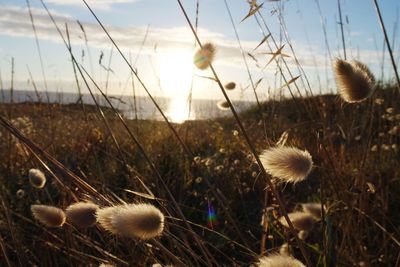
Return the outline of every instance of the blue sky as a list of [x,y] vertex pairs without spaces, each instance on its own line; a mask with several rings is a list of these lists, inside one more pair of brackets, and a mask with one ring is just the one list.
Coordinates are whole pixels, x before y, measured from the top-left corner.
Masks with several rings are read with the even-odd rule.
[[[150,32],[136,64],[139,74],[154,95],[173,97],[181,97],[186,95],[190,86],[192,70],[191,61],[194,49],[194,39],[175,0],[87,0],[100,19],[107,27],[126,55],[136,60],[147,26]],[[279,46],[285,44],[284,52],[292,57],[286,59],[294,75],[300,74],[286,40],[283,36],[278,14],[282,15],[293,48],[315,92],[336,90],[333,80],[319,13],[316,2],[320,4],[322,15],[327,28],[328,41],[333,57],[342,57],[341,37],[337,23],[339,19],[337,1],[329,0],[283,0],[279,2],[265,1],[261,13]],[[25,0],[2,0],[0,4],[0,70],[4,88],[10,88],[11,58],[15,59],[15,83],[17,88],[32,89],[28,68],[40,89],[44,90],[42,70]],[[199,35],[202,40],[213,42],[217,47],[216,68],[223,82],[235,81],[239,88],[229,94],[235,99],[254,100],[254,92],[249,88],[250,82],[227,11],[224,0],[199,0]],[[107,67],[112,46],[80,0],[44,0],[62,29],[67,22],[70,32],[74,54],[102,87],[105,88],[107,73],[98,63],[100,54],[105,54],[101,63]],[[381,68],[383,62],[385,79],[393,77],[393,72],[387,55],[382,56],[383,38],[372,1],[364,0],[341,0],[347,53],[350,59],[359,59],[369,65],[378,78],[382,76]],[[250,57],[246,57],[253,81],[263,78],[256,92],[264,99],[276,93],[283,83],[280,75],[276,74],[277,66],[273,63],[262,69],[271,56],[260,53],[271,52],[265,45],[253,51],[263,37],[254,17],[240,22],[249,10],[249,4],[243,0],[227,0],[244,50],[253,54],[259,61],[260,69]],[[76,91],[70,57],[38,0],[30,0],[43,57],[45,75],[49,90],[71,92]],[[113,71],[109,76],[108,93],[127,94],[131,92],[129,70],[114,49],[110,66]],[[213,82],[198,76],[210,76],[209,71],[194,70],[194,97],[221,99],[221,94]],[[391,39],[399,16],[400,0],[380,0],[379,4]],[[182,0],[193,22],[195,17],[196,0]],[[395,36],[394,50],[398,58],[400,48],[400,29]],[[88,41],[86,47],[77,19],[84,25]],[[139,87],[138,94],[145,94]]]

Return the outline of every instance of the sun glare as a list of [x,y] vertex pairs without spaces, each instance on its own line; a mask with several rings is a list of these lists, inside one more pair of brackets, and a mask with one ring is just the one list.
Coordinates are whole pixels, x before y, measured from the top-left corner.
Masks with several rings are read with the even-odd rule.
[[[181,52],[177,51],[175,52],[171,52],[159,55],[158,62],[160,83],[165,95],[170,98],[169,107],[167,113],[168,118],[173,122],[177,123],[181,123],[188,119],[189,113],[188,97],[190,93],[190,91],[193,69],[192,54],[189,52]],[[194,114],[190,114],[190,117],[193,118]]]

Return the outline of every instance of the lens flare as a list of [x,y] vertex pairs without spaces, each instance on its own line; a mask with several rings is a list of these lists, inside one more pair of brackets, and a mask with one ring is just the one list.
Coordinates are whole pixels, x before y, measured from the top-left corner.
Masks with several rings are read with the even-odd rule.
[[208,209],[207,224],[209,228],[214,229],[214,227],[218,225],[217,216],[214,207],[213,208],[212,204],[208,203]]

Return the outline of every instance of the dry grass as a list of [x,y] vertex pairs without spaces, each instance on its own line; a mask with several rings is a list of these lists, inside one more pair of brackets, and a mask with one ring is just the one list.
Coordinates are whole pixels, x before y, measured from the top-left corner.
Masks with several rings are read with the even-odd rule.
[[[29,186],[28,171],[32,168],[45,169],[40,161],[22,143],[1,128],[0,156],[5,159],[0,164],[0,175],[2,182],[0,224],[3,252],[12,264],[38,264],[42,266],[69,265],[97,265],[101,262],[109,262],[119,265],[134,264],[142,267],[158,262],[165,264],[224,265],[245,265],[256,261],[262,235],[261,218],[268,221],[266,247],[268,252],[279,251],[280,246],[287,242],[290,253],[301,260],[301,255],[292,236],[279,221],[281,214],[271,193],[267,194],[267,208],[263,210],[265,182],[257,177],[260,171],[237,130],[235,122],[229,118],[206,121],[194,121],[175,126],[179,135],[186,134],[185,142],[197,157],[193,162],[189,161],[164,122],[146,121],[127,121],[129,128],[140,130],[136,133],[167,186],[178,203],[197,236],[205,244],[202,248],[193,243],[193,238],[170,202],[169,196],[119,122],[108,109],[104,110],[128,166],[127,168],[94,107],[86,106],[86,121],[79,106],[26,104],[2,105],[1,109],[4,116],[13,107],[12,120],[24,117],[25,126],[20,122],[18,128],[43,149],[52,155],[112,203],[150,202],[159,207],[166,216],[164,233],[149,245],[139,240],[110,235],[100,228],[76,229],[66,223],[61,230],[44,229],[30,214],[30,205],[37,203],[65,208],[79,200],[89,200],[100,206],[108,206],[109,203],[76,186],[66,173],[53,168],[52,163],[43,160],[54,173],[45,172],[48,180],[43,190]],[[278,187],[286,200],[286,209],[291,212],[299,212],[301,203],[322,203],[327,207],[320,218],[315,219],[314,224],[305,239],[313,264],[323,266],[323,254],[329,266],[352,266],[363,262],[369,266],[395,266],[400,250],[398,228],[400,217],[394,208],[399,204],[398,136],[388,133],[400,122],[398,114],[400,107],[390,96],[392,88],[376,92],[370,101],[350,105],[342,103],[337,96],[324,96],[302,100],[318,104],[319,119],[310,121],[308,114],[296,111],[292,100],[262,104],[262,117],[256,107],[240,116],[259,152],[278,141],[283,133],[287,134],[286,145],[307,148],[316,166],[306,180],[295,185],[282,185]],[[217,219],[211,226],[207,220],[210,204],[215,210]],[[269,122],[266,141],[264,137],[262,118]],[[198,256],[205,252],[210,263]],[[144,189],[139,179],[147,185],[148,191]],[[22,198],[18,192],[21,188],[24,192]],[[209,181],[214,191],[204,182]]]

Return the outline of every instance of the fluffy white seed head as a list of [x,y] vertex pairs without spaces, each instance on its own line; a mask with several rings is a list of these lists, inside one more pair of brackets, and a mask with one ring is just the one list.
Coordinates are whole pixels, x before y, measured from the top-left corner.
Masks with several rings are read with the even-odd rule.
[[220,110],[229,110],[230,108],[230,107],[227,101],[223,100],[222,100],[218,102],[217,105]]
[[98,207],[96,204],[87,202],[78,202],[71,205],[67,208],[65,214],[66,212],[67,219],[68,221],[77,227],[81,228],[85,228],[90,227],[96,224],[97,221],[96,214]]
[[46,178],[43,172],[37,169],[30,169],[28,174],[30,183],[33,187],[38,188],[40,189],[44,187],[46,182]]
[[201,49],[200,47],[196,52],[193,59],[195,66],[201,70],[203,70],[209,67],[213,60],[215,55],[216,50],[215,46],[211,43],[204,43]]
[[226,84],[225,84],[224,88],[227,90],[232,90],[236,88],[236,83],[234,82],[230,82]]
[[298,232],[298,237],[299,239],[305,241],[308,236],[309,232],[303,230]]
[[[315,218],[317,219],[321,219],[322,214],[322,210],[321,205],[320,203],[304,203],[302,204],[301,204],[303,211],[311,215]],[[325,206],[324,209],[325,211]]]
[[306,267],[301,262],[294,258],[290,256],[278,254],[272,254],[274,255],[265,256],[259,259],[259,264],[258,262],[256,266],[261,267]]
[[118,234],[118,230],[114,227],[113,220],[118,212],[118,210],[122,206],[115,206],[111,207],[107,207],[103,208],[97,210],[96,215],[98,223],[105,229],[111,233],[114,234]]
[[264,167],[269,174],[283,182],[289,182],[296,183],[305,180],[308,175],[311,171],[313,165],[312,158],[308,151],[303,151],[297,148],[280,146],[276,147],[270,148],[264,151],[260,156],[261,161]]
[[114,234],[130,237],[137,237],[143,239],[149,239],[160,235],[164,228],[164,216],[159,209],[149,204],[130,204],[128,205],[122,205],[101,209],[97,211],[97,216],[99,224],[105,229]]
[[[288,214],[289,218],[293,225],[296,230],[301,231],[311,231],[314,225],[315,219],[313,216],[307,213],[303,212],[294,212]],[[282,216],[279,220],[279,221],[284,227],[289,228],[288,224],[285,218]]]
[[283,256],[288,256],[290,255],[289,248],[289,244],[287,243],[285,243],[281,245],[279,249],[279,254]]
[[16,197],[19,199],[22,199],[25,195],[25,191],[23,189],[19,189],[16,193]]
[[354,61],[350,63],[343,60],[337,59],[334,63],[334,68],[336,80],[339,90],[341,97],[347,102],[353,103],[354,102],[360,102],[364,100],[370,96],[374,88],[375,84],[375,79],[373,75],[369,69],[366,65],[358,61]]
[[48,227],[60,227],[65,223],[66,217],[65,213],[60,209],[52,206],[42,205],[31,205],[31,211],[35,219],[37,220],[43,224]]

